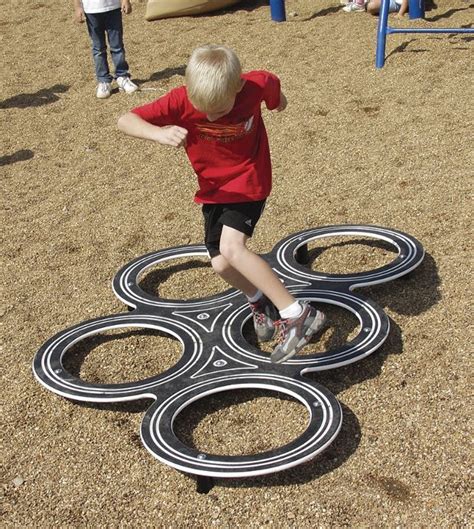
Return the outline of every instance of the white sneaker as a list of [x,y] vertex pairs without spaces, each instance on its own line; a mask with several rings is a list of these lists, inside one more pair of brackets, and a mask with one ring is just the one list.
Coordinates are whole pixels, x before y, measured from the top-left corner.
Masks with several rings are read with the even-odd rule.
[[133,93],[138,90],[138,86],[134,83],[131,81],[129,77],[117,77],[116,81],[120,91],[123,91],[129,94]]
[[354,2],[350,2],[352,3],[348,3],[342,10],[345,12],[365,12],[365,7],[366,6],[357,4]]
[[99,83],[96,90],[96,97],[102,99],[110,97],[111,93],[111,84],[106,82],[99,82]]

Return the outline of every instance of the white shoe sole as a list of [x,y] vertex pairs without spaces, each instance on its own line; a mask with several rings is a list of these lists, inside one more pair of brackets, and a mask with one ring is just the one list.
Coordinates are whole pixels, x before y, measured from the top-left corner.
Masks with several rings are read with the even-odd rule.
[[127,90],[119,86],[119,88],[118,86],[119,92],[124,92],[128,94],[131,94],[136,92],[140,89],[137,87],[136,89],[130,90],[127,91]]

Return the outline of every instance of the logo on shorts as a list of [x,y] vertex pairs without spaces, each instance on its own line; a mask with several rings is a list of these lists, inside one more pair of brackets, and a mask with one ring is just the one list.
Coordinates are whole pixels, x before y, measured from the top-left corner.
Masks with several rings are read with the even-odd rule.
[[252,220],[250,219],[248,219],[245,221],[245,225],[246,224],[251,227],[252,225]]

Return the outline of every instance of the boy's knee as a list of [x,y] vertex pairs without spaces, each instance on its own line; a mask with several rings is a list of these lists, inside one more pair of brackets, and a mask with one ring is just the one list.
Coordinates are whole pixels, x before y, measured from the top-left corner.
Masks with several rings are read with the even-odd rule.
[[366,9],[368,13],[373,15],[377,15],[379,11],[379,5],[375,2],[371,2],[369,1],[366,5]]
[[219,249],[222,256],[230,263],[234,262],[241,254],[244,249],[245,251],[245,246],[239,242],[233,241],[221,241]]
[[230,264],[229,263],[222,254],[211,259],[211,264],[213,268],[213,269],[217,274],[222,275],[226,273],[230,268]]

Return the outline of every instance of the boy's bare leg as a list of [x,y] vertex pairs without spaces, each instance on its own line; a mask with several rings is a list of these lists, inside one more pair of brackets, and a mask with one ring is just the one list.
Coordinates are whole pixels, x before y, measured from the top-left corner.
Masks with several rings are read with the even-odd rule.
[[[253,296],[259,288],[274,304],[279,311],[291,305],[297,301],[288,291],[266,261],[246,248],[246,243],[248,236],[228,226],[223,226],[220,244],[221,255],[213,258],[212,262],[221,277],[235,287],[241,290],[249,297]],[[226,266],[223,260],[216,261],[220,256],[230,266]],[[217,270],[218,264],[223,265],[221,271]]]
[[[249,296],[258,288],[276,307],[284,321],[280,324],[276,322],[274,318],[267,314],[268,322],[260,329],[254,317],[255,331],[261,330],[263,338],[259,338],[260,342],[272,339],[275,335],[275,327],[279,327],[278,343],[271,356],[271,361],[275,363],[282,363],[295,355],[309,342],[310,338],[324,326],[326,319],[324,314],[306,303],[300,304],[288,291],[280,281],[277,275],[264,259],[247,249],[245,244],[248,238],[245,234],[227,226],[223,226],[220,242],[220,255],[213,259],[213,266],[219,274],[227,281],[243,291]],[[246,291],[250,286],[254,289]],[[298,311],[293,315],[288,313]]]
[[221,255],[216,255],[211,261],[214,269],[225,281],[244,293],[247,297],[252,311],[255,332],[258,342],[265,342],[271,340],[275,337],[276,331],[275,322],[281,319],[277,309],[271,301],[266,298],[254,285],[239,272],[229,264],[225,257]]
[[239,272],[234,268],[230,264],[221,254],[212,258],[211,261],[212,266],[215,272],[217,272],[222,279],[235,288],[243,292],[247,297],[252,298],[257,293],[258,289]]

